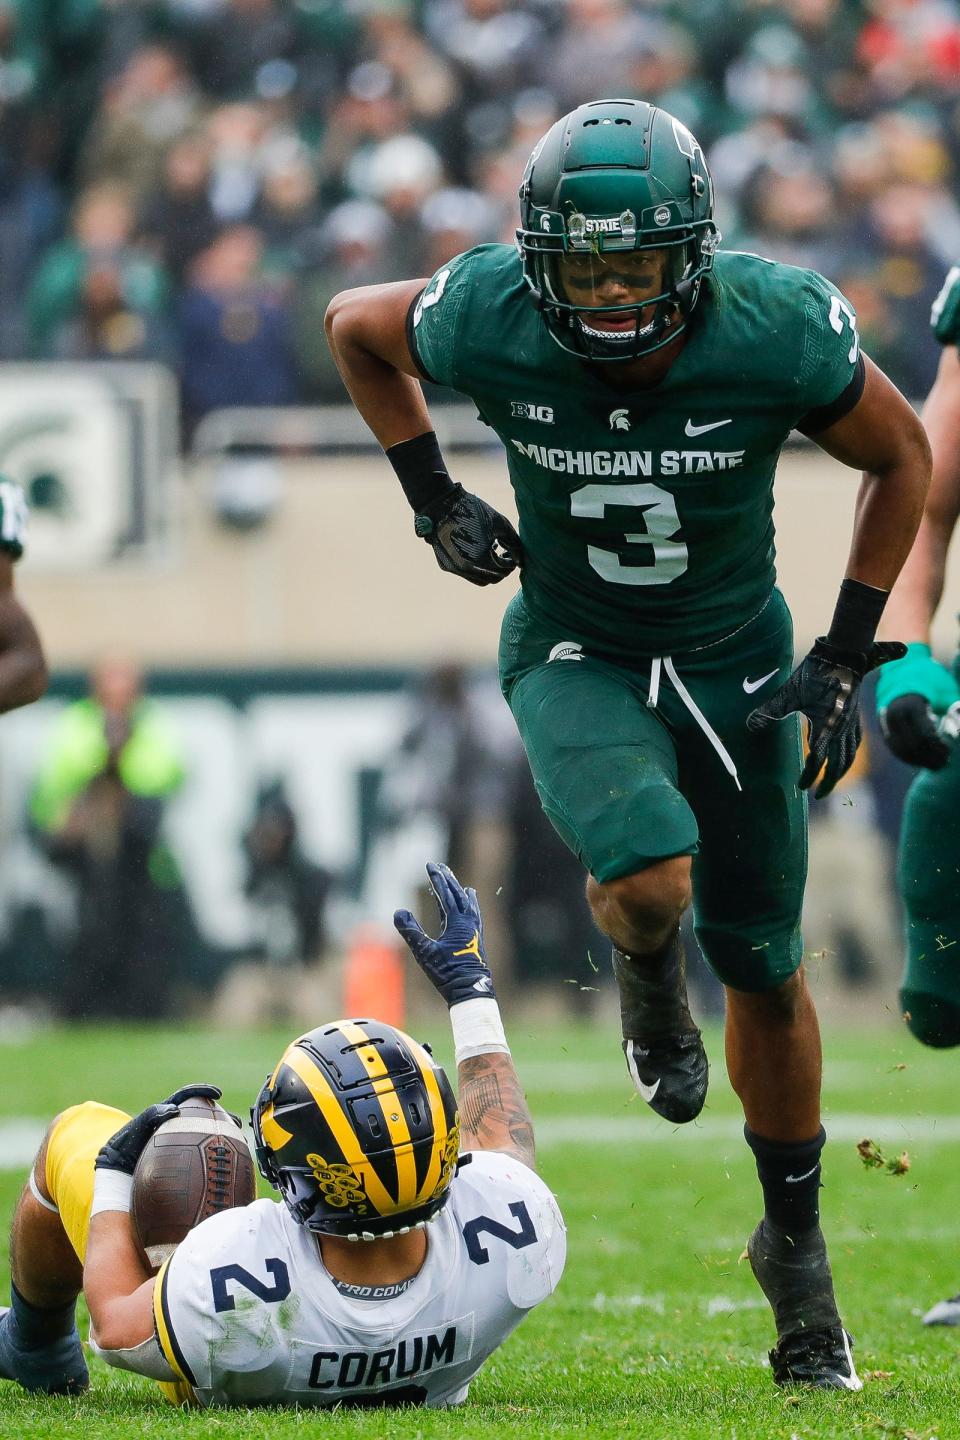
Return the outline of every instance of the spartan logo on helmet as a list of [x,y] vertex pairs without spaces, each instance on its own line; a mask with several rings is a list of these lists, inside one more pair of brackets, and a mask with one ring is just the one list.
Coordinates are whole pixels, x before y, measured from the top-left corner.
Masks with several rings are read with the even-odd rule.
[[612,411],[609,417],[609,427],[613,431],[629,432],[632,428],[628,410],[624,408],[619,408]]

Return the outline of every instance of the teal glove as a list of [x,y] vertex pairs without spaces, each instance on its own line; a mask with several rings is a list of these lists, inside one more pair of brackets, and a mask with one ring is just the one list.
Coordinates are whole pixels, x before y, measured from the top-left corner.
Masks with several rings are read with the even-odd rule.
[[930,322],[937,340],[944,345],[960,345],[960,265],[954,265],[948,273],[931,309]]
[[[930,645],[920,642],[910,642],[905,657],[882,666],[876,688],[877,711],[884,712],[893,701],[905,695],[921,695],[936,714],[944,714],[960,697],[960,687],[949,669],[932,658]],[[960,285],[956,296],[960,304]]]

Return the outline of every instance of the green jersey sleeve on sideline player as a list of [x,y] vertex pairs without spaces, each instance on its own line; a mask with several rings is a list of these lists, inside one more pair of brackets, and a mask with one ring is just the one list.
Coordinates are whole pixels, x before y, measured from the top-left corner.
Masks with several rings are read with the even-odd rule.
[[826,413],[854,386],[860,358],[854,310],[820,275],[736,252],[720,252],[695,312],[689,340],[662,382],[646,389],[620,390],[553,342],[527,291],[516,252],[506,245],[486,245],[455,258],[435,275],[415,305],[411,333],[414,350],[428,375],[467,394],[505,444],[526,555],[522,590],[529,610],[590,651],[618,659],[691,650],[730,633],[760,610],[775,582],[771,489],[779,452],[791,429],[816,412]]

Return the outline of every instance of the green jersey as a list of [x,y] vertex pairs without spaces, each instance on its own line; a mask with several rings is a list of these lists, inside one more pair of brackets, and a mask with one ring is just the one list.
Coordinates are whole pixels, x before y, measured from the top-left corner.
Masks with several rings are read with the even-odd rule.
[[862,374],[854,310],[840,293],[818,274],[736,252],[720,252],[703,287],[686,344],[665,377],[653,387],[624,392],[604,382],[603,367],[590,368],[553,342],[529,295],[514,248],[487,244],[455,258],[434,276],[415,306],[411,331],[414,352],[428,377],[467,394],[505,445],[524,546],[523,595],[531,614],[593,652],[619,660],[691,650],[731,633],[760,610],[775,583],[772,489],[777,459],[790,430],[807,419],[811,430],[838,417],[859,398]]

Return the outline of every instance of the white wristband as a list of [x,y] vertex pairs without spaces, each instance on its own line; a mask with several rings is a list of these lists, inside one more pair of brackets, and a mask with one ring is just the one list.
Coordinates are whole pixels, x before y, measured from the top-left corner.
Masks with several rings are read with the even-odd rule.
[[133,1177],[120,1171],[108,1169],[96,1169],[95,1175],[91,1218],[102,1211],[129,1212],[131,1208]]
[[449,1012],[455,1048],[455,1058],[458,1066],[465,1059],[490,1052],[510,1053],[496,998],[485,997],[464,1001],[454,1005]]

